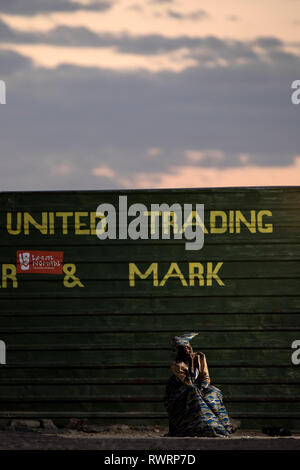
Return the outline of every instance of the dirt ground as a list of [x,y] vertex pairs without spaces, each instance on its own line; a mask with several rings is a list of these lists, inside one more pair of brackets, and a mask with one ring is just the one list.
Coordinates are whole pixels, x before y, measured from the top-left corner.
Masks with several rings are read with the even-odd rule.
[[[61,427],[56,426],[51,419],[31,420],[15,419],[8,422],[3,426],[1,426],[1,430],[7,432],[27,432],[36,433],[44,435],[54,435],[69,438],[81,438],[79,437],[89,438],[158,438],[166,437],[169,430],[167,426],[157,425],[139,425],[117,424],[98,425],[90,423],[88,419],[82,419],[72,418]],[[240,421],[236,420],[232,420],[233,431],[232,438],[267,438],[274,437],[270,433],[266,433],[266,429],[262,430],[249,430],[241,429]],[[276,437],[289,437],[300,438],[300,432],[288,432],[288,435],[281,434]],[[288,431],[284,428],[266,428],[269,431]]]
[[284,437],[271,437],[259,431],[238,429],[231,438],[187,437],[183,438],[173,437],[164,437],[169,428],[162,426],[131,426],[122,424],[102,426],[87,424],[80,429],[58,428],[46,429],[40,426],[35,428],[9,427],[0,431],[0,450],[98,450],[107,451],[120,450],[124,451],[133,450],[149,450],[153,451],[176,450],[269,450],[300,450],[300,433],[294,433],[290,436]]
[[[91,438],[100,438],[98,437],[107,438],[145,438],[149,437],[152,438],[164,437],[168,432],[168,428],[163,426],[132,426],[121,424],[119,425],[97,426],[88,426],[86,430],[64,429],[58,431],[59,434],[70,438],[80,437]],[[271,437],[258,430],[243,430],[239,429],[232,434],[232,438],[269,438]],[[293,433],[293,437],[296,437],[300,439],[300,433]]]

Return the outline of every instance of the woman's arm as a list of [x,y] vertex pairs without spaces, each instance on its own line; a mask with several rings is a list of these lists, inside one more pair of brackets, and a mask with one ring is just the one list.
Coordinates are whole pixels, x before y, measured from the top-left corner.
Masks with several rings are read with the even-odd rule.
[[199,361],[201,377],[201,386],[205,388],[210,384],[210,378],[207,363],[206,358],[204,353],[199,353]]
[[192,385],[192,383],[188,375],[188,369],[187,365],[183,362],[178,362],[180,363],[175,362],[171,365],[171,369],[175,376],[182,382],[186,385]]

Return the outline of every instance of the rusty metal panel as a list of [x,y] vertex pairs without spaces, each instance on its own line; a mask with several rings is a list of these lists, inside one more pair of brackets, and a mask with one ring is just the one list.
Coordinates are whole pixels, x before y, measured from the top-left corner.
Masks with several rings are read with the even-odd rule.
[[[205,352],[213,384],[221,388],[230,415],[241,419],[244,427],[253,428],[268,424],[280,424],[300,430],[300,363],[300,289],[300,187],[281,188],[258,188],[167,190],[37,192],[0,193],[0,342],[0,418],[25,417],[49,417],[61,423],[71,417],[86,417],[96,422],[166,423],[163,397],[165,384],[170,374],[170,337],[191,330],[200,332],[193,342],[194,348]],[[96,213],[99,204],[110,204],[116,215],[116,239],[99,239],[98,234],[109,228],[109,219]],[[160,210],[154,217],[153,203],[187,206],[191,219],[176,220],[173,209],[167,219]],[[204,229],[203,248],[187,250],[187,225]],[[148,235],[134,239],[128,237],[128,225],[141,215],[147,219]],[[127,196],[127,210],[134,204],[143,204],[147,210],[129,216],[120,203],[120,196]],[[203,220],[197,216],[197,205],[205,204]],[[154,239],[155,227],[160,229]]]

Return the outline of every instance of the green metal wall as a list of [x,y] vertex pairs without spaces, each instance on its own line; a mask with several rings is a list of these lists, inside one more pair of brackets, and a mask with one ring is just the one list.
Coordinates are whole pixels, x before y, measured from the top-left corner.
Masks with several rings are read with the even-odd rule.
[[[223,391],[226,406],[231,416],[242,420],[243,428],[254,428],[266,424],[282,424],[300,430],[300,365],[293,365],[291,343],[300,337],[300,188],[285,188],[251,188],[190,190],[35,192],[0,193],[0,275],[0,338],[7,344],[7,365],[0,365],[0,418],[25,417],[49,417],[60,423],[71,417],[87,417],[98,423],[117,422],[147,424],[167,422],[162,400],[171,362],[170,339],[172,335],[190,331],[200,331],[192,346],[206,354],[212,382]],[[205,204],[205,224],[207,232],[203,249],[196,251],[185,251],[185,240],[99,240],[91,229],[89,216],[80,214],[76,225],[74,212],[94,212],[100,203],[108,202],[118,206],[119,195],[128,195],[128,204],[139,202],[149,207],[151,203]],[[16,252],[23,249],[64,251],[64,263],[76,264],[76,273],[85,287],[65,287],[63,275],[35,274],[17,274],[17,288],[10,279],[3,281],[3,265],[16,263]],[[262,209],[272,213],[262,221],[272,224],[272,232],[262,232],[254,223],[253,234],[244,223],[236,234],[236,226],[228,224],[225,233],[212,233],[210,219],[212,211],[225,211],[229,221],[230,211],[240,211],[250,221],[251,211],[257,215]],[[170,278],[163,287],[153,285],[152,278],[136,280],[135,287],[129,285],[129,263],[135,263],[143,273],[150,264],[157,262],[160,282],[173,261],[180,268],[188,285],[183,285],[179,278]],[[211,286],[189,285],[188,262],[213,263],[223,262],[218,273],[224,284],[220,285],[213,278]],[[29,223],[29,234],[24,233],[24,212],[29,213],[37,222],[42,223],[42,212],[47,213],[47,224],[40,230]],[[74,213],[68,219],[68,233],[63,233],[61,218],[55,216],[58,211]],[[22,225],[17,226],[19,212]],[[12,226],[7,225],[11,216]]]

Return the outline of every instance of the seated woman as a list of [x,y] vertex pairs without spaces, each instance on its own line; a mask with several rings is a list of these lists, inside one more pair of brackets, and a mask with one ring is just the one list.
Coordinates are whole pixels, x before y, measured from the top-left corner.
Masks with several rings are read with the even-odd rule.
[[194,353],[189,341],[199,333],[190,333],[181,336],[177,336],[172,339],[173,348],[176,355],[175,361],[171,367],[173,375],[167,383],[164,403],[168,413],[169,419],[169,431],[168,436],[186,436],[229,437],[232,433],[232,427],[226,410],[223,403],[221,391],[217,388],[210,385],[210,379],[205,356],[202,352]]

